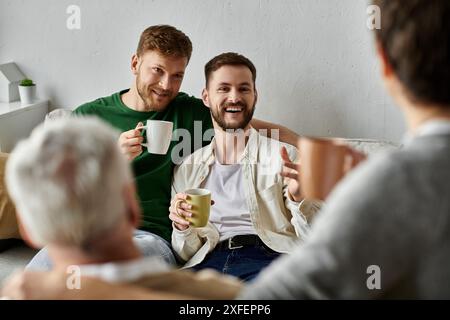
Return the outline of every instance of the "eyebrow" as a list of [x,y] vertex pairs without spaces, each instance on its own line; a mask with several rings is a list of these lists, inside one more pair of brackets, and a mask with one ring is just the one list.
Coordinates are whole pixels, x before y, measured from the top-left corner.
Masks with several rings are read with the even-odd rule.
[[[252,85],[248,82],[242,82],[244,83],[240,83],[239,86],[250,86]],[[222,86],[224,85],[227,86],[231,86],[231,84],[226,82],[222,82],[217,85]]]
[[[163,66],[159,64],[156,64],[152,67],[157,67],[162,69],[165,70],[167,69]],[[184,75],[186,73],[183,71],[179,71],[177,72],[173,73],[176,74]]]

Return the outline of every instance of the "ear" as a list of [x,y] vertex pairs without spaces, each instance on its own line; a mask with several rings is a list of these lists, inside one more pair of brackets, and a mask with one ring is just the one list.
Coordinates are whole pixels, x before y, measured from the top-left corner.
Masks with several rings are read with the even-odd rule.
[[255,105],[256,105],[258,98],[258,93],[256,87],[255,88]]
[[18,213],[16,216],[18,224],[19,232],[22,238],[30,247],[38,249],[42,248],[43,247],[39,245],[33,241],[31,236],[24,224],[22,222],[20,218],[20,214]]
[[383,78],[390,78],[393,74],[393,70],[388,60],[387,55],[384,49],[379,41],[378,41],[376,45],[377,45],[377,54],[380,62],[381,70]]
[[206,107],[210,108],[209,97],[208,92],[206,88],[205,87],[202,91],[202,100],[205,106],[208,106]]
[[124,199],[126,207],[126,211],[127,217],[131,225],[136,228],[140,226],[141,220],[141,210],[136,197],[137,197],[136,190],[134,183],[130,183],[124,187]]
[[139,59],[137,55],[138,54],[134,54],[131,59],[131,70],[133,74],[133,75],[137,75],[138,73],[138,69]]

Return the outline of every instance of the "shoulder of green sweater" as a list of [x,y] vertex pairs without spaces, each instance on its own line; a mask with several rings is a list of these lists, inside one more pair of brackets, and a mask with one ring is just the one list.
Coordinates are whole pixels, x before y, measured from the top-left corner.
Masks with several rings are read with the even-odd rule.
[[204,106],[202,100],[196,97],[183,92],[179,92],[177,96],[175,97],[174,102],[177,103],[181,103],[186,104],[192,106]]
[[118,92],[117,92],[110,95],[109,96],[101,97],[89,102],[87,102],[75,108],[73,112],[76,114],[80,114],[89,113],[94,109],[99,106],[117,105],[116,104],[114,100],[115,96],[119,95],[125,90]]

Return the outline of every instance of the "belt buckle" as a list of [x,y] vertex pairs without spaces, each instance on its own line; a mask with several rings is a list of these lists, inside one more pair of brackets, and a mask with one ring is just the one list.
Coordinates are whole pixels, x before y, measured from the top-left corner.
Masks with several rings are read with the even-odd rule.
[[234,237],[228,239],[228,249],[232,250],[234,249],[238,249],[243,247],[242,245],[240,246],[233,246],[233,238]]

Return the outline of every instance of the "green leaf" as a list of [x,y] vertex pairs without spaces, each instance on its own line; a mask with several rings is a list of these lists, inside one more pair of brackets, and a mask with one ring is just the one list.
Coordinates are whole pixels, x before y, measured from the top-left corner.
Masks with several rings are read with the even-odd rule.
[[23,79],[20,83],[21,86],[33,86],[34,84],[32,80],[30,79]]

